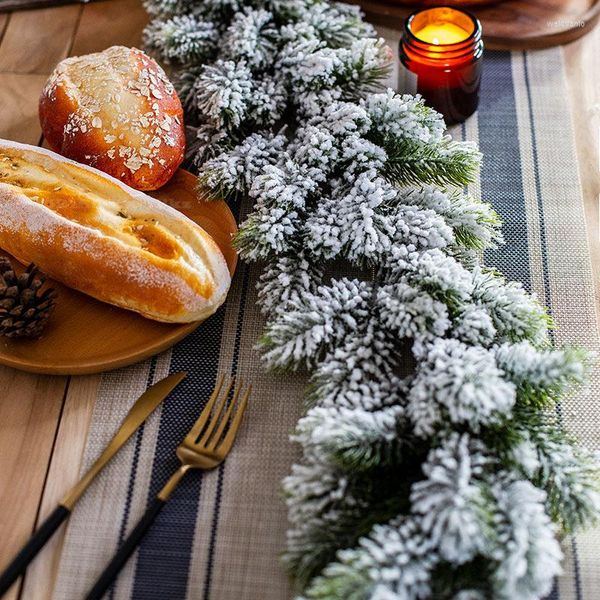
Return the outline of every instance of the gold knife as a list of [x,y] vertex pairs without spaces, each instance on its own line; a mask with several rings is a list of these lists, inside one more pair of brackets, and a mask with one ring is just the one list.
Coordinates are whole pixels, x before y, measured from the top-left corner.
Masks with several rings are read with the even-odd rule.
[[61,524],[70,514],[76,503],[96,476],[112,458],[138,428],[179,383],[186,377],[187,373],[183,372],[168,376],[147,389],[134,404],[123,421],[121,426],[103,452],[77,484],[65,495],[56,508],[38,529],[0,576],[0,597],[4,594],[24,571],[29,564]]

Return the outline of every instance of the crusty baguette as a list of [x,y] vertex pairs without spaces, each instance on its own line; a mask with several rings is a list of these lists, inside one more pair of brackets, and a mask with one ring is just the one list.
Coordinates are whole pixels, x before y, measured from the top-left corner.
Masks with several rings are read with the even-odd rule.
[[93,168],[79,164],[42,148],[0,140],[0,246],[23,263],[34,262],[51,277],[100,300],[138,312],[151,319],[167,322],[190,322],[202,319],[213,313],[224,300],[230,284],[230,276],[225,259],[213,239],[200,227],[174,209]]

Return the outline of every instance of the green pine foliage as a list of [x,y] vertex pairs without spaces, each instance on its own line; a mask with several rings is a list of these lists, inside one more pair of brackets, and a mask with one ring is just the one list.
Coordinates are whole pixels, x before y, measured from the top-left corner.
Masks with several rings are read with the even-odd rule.
[[448,185],[463,186],[473,181],[478,170],[480,155],[475,147],[467,143],[453,141],[449,138],[445,138],[435,143],[422,143],[412,140],[393,141],[385,146],[388,148],[388,157],[384,170],[388,179],[397,185],[410,184],[431,184],[443,186]]

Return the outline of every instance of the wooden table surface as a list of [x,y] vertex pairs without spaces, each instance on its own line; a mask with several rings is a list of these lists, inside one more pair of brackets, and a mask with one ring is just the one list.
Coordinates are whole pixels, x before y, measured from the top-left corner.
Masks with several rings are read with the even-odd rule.
[[[0,569],[4,566],[78,476],[99,376],[69,377],[35,376],[0,366]],[[47,77],[58,61],[65,57],[101,50],[113,44],[140,46],[141,31],[147,19],[139,0],[109,0],[93,3],[0,14],[0,137],[33,144],[42,142],[37,113],[38,96]],[[600,55],[600,27],[586,37],[564,48],[564,58],[568,67],[570,100],[576,136],[581,178],[585,197],[588,231],[596,284],[596,296],[600,308],[600,222],[599,218],[600,184],[599,148],[600,140],[600,81],[597,62]],[[24,581],[14,585],[6,599],[43,600],[51,597],[62,544],[62,529],[29,569]]]

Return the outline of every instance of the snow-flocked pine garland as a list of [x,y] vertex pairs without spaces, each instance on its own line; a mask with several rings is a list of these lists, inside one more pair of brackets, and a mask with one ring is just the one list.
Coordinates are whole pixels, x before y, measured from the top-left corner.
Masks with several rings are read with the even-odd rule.
[[[260,304],[268,320],[261,343],[268,366],[277,369],[307,368],[311,373],[308,413],[300,421],[294,438],[303,445],[303,460],[284,482],[291,524],[285,561],[304,599],[338,600],[444,598],[459,600],[540,598],[549,592],[563,557],[556,536],[593,522],[600,509],[599,475],[595,457],[577,446],[563,429],[555,409],[562,396],[584,376],[585,357],[576,351],[553,349],[548,341],[546,312],[523,288],[480,264],[481,251],[501,241],[498,218],[491,208],[460,191],[473,177],[480,159],[476,147],[447,138],[442,119],[419,99],[376,89],[391,59],[388,49],[354,8],[319,0],[146,0],[152,19],[145,36],[147,47],[172,66],[190,125],[190,161],[199,173],[201,185],[219,195],[245,194],[254,200],[254,210],[241,227],[236,243],[243,258],[266,265],[259,284]],[[328,275],[340,260],[354,267],[357,278]]]

